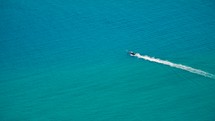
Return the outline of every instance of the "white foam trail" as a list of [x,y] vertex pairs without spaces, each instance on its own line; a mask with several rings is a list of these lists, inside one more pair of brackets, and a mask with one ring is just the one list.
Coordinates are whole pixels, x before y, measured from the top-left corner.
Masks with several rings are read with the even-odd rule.
[[191,67],[180,64],[177,64],[169,61],[163,60],[156,58],[145,55],[141,55],[138,53],[137,52],[134,56],[138,57],[136,58],[141,58],[145,60],[158,63],[172,67],[180,69],[193,73],[203,76],[208,77],[214,79],[215,79],[215,75],[209,73],[201,70],[200,69],[196,69]]

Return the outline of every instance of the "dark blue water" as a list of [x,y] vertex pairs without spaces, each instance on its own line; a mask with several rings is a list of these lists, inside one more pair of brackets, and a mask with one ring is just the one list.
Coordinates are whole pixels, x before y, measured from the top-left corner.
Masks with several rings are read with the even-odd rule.
[[0,3],[0,120],[5,121],[45,121],[49,120],[58,121],[99,121],[103,120],[108,121],[117,121],[121,120],[130,121],[215,121],[215,80],[210,78],[160,64],[147,61],[131,57],[127,54],[126,50],[131,50],[136,52],[176,63],[187,65],[210,73],[215,74],[215,6],[215,2],[211,0],[191,0],[183,1],[179,0],[173,1],[169,0],[163,1],[136,0],[134,1],[126,0],[122,1],[118,0],[112,0],[108,1],[102,0],[89,1],[81,0],[39,0],[35,1],[29,0],[2,0]]

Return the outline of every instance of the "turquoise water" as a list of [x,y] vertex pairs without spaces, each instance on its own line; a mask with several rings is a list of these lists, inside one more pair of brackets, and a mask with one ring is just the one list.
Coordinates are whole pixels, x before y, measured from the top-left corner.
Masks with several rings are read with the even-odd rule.
[[215,74],[215,13],[215,3],[211,0],[188,0],[184,1],[180,0],[153,1],[145,0],[111,0],[107,1],[103,0],[88,1],[84,0],[39,0],[35,1],[31,0],[4,0],[0,2],[0,37],[0,120],[5,121],[109,121],[205,121],[215,121],[215,80],[210,78],[160,64],[147,61],[129,56],[125,50],[129,50],[176,63],[187,65],[210,73]]

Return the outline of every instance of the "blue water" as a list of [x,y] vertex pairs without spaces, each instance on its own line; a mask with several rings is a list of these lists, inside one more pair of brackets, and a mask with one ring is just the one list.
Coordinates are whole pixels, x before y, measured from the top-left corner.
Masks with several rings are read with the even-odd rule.
[[147,0],[96,0],[92,1],[82,0],[2,0],[0,3],[0,121],[7,121],[108,121],[215,121],[215,80],[210,78],[160,64],[146,61],[129,56],[125,50],[129,50],[176,63],[187,65],[210,73],[215,74],[215,3],[211,0],[167,0],[163,1],[157,0],[153,1]]

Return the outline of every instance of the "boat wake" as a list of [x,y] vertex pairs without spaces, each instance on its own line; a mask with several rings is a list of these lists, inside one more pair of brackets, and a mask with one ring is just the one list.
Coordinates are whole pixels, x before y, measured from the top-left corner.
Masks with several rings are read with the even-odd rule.
[[196,69],[185,65],[179,64],[174,63],[166,60],[163,60],[156,58],[145,55],[141,55],[138,53],[134,54],[136,55],[132,55],[134,56],[138,58],[139,58],[149,61],[165,65],[176,68],[190,72],[196,74],[210,78],[215,79],[215,75],[212,74],[201,70],[200,69]]

